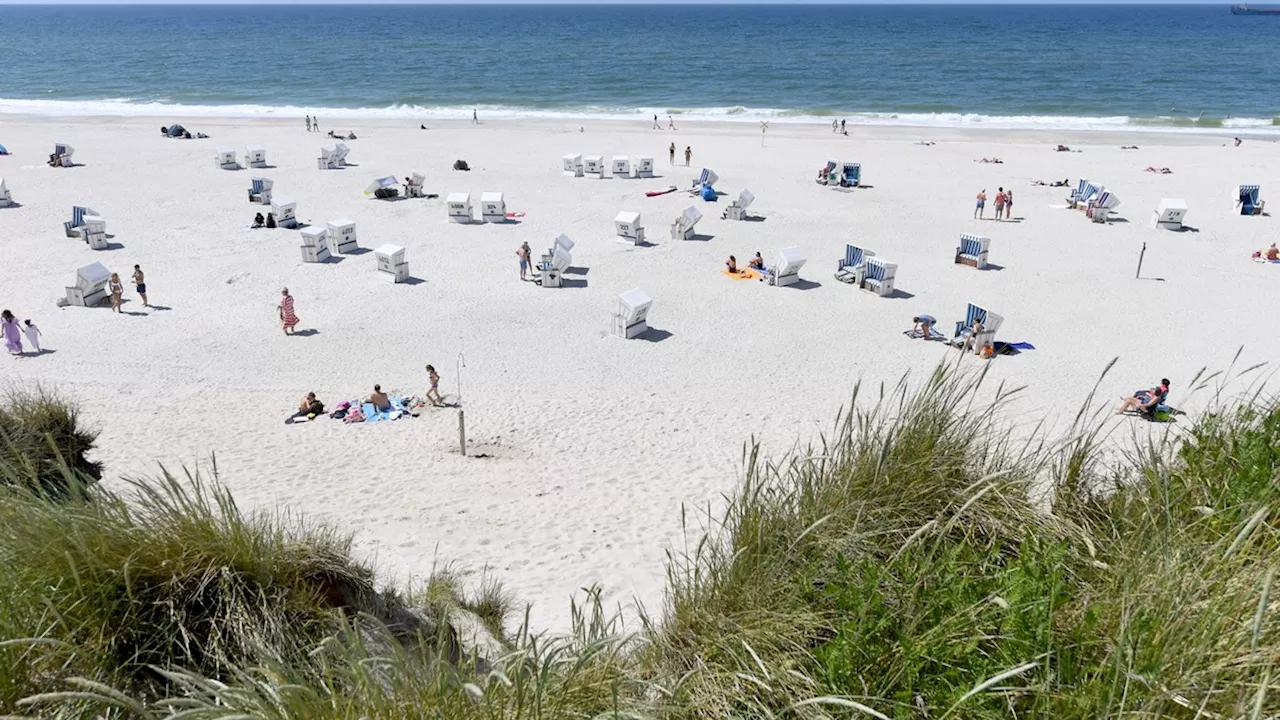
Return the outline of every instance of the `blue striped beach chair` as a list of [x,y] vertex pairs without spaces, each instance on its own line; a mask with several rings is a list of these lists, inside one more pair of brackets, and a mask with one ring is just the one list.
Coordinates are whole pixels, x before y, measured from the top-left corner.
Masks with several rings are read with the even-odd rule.
[[74,148],[68,144],[64,143],[55,143],[54,155],[57,159],[57,166],[64,167],[72,167],[74,164],[72,158],[74,152]]
[[1087,207],[1089,202],[1104,190],[1103,186],[1098,185],[1090,182],[1086,182],[1076,198],[1073,207]]
[[957,248],[954,260],[955,263],[969,265],[981,270],[988,264],[989,238],[968,234],[962,234],[960,238],[960,244]]
[[1077,203],[1079,198],[1083,193],[1087,185],[1089,184],[1087,179],[1081,178],[1078,182],[1077,187],[1071,191],[1067,201],[1073,208]]
[[893,295],[897,264],[878,257],[866,258],[865,267],[865,274],[860,287],[881,297]]
[[839,185],[839,177],[836,171],[840,166],[838,162],[834,160],[828,160],[815,182],[822,185]]
[[835,278],[843,282],[856,285],[861,285],[865,269],[865,262],[867,258],[874,256],[874,253],[852,244],[846,244],[846,251],[844,257],[838,261]]
[[848,187],[858,187],[860,183],[861,173],[861,168],[860,163],[847,162],[842,164],[842,170],[841,185]]
[[[981,354],[981,348],[988,346],[993,346],[995,336],[1003,322],[1003,317],[973,303],[968,303],[966,312],[965,321],[955,323],[955,334],[952,344],[964,350],[971,347],[977,353]],[[979,328],[975,334],[974,330],[975,321],[979,324]]]
[[1103,190],[1095,199],[1090,201],[1086,210],[1086,216],[1096,223],[1108,223],[1111,212],[1120,205],[1120,200],[1115,194],[1107,190]]
[[1236,204],[1240,206],[1240,215],[1262,215],[1264,204],[1259,198],[1260,190],[1260,185],[1240,185],[1237,190],[1237,195]]
[[87,215],[97,215],[94,211],[85,207],[79,206],[73,206],[72,219],[64,223],[64,229],[67,237],[79,237],[79,229],[85,226],[84,217]]

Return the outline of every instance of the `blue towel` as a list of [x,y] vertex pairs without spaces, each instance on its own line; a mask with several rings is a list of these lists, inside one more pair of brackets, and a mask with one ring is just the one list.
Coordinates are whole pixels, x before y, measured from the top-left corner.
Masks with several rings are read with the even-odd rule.
[[1020,350],[1033,350],[1037,349],[1031,344],[1026,342],[1019,342],[1017,343],[1009,343],[1009,347],[1011,347]]
[[713,187],[709,185],[703,185],[701,192],[701,196],[704,201],[716,201],[717,197],[717,194]]

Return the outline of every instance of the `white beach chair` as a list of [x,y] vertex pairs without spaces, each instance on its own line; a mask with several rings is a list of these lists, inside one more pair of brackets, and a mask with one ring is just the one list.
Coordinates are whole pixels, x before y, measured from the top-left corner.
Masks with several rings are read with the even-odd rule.
[[396,283],[406,282],[409,278],[409,267],[405,259],[405,248],[391,244],[387,244],[374,249],[376,263],[377,277],[387,282]]
[[219,168],[226,170],[240,170],[240,165],[236,157],[236,151],[232,148],[218,148],[215,152],[215,160]]
[[604,179],[604,171],[603,157],[600,155],[587,155],[583,157],[583,173],[585,177],[596,179]]
[[253,177],[251,180],[251,186],[248,192],[249,202],[258,204],[267,205],[271,203],[273,183],[271,179],[259,177]]
[[988,264],[988,258],[990,239],[984,237],[968,234],[962,234],[960,238],[960,244],[957,248],[954,259],[954,263],[971,266],[981,270]]
[[553,246],[547,254],[543,255],[537,268],[539,272],[536,280],[543,288],[562,288],[563,274],[570,266],[572,261],[571,251],[574,246],[573,241],[566,235],[562,234],[557,237]]
[[506,223],[507,221],[505,200],[502,192],[488,191],[490,192],[482,192],[480,200],[481,208],[481,219],[487,223]]
[[73,306],[90,307],[100,306],[107,298],[106,288],[110,280],[110,271],[100,263],[94,263],[78,268],[75,286],[66,287],[66,303]]
[[1248,216],[1263,214],[1264,210],[1265,202],[1260,200],[1260,185],[1239,185],[1234,194],[1235,204],[1239,209],[1240,214]]
[[641,224],[641,213],[626,211],[618,213],[614,220],[615,230],[620,242],[639,245],[644,243],[645,232]]
[[248,167],[253,168],[263,168],[267,167],[266,154],[265,148],[260,145],[248,145],[246,148],[244,164]]
[[388,200],[398,196],[400,191],[400,181],[394,176],[386,176],[375,179],[364,191],[365,195],[380,199]]
[[579,154],[566,154],[563,158],[562,168],[564,177],[583,177],[584,173],[583,155]]
[[270,212],[274,216],[277,226],[283,228],[293,228],[297,227],[296,211],[296,203],[292,198],[286,197],[273,197],[270,206]]
[[1184,200],[1167,198],[1161,200],[1153,216],[1153,224],[1155,228],[1162,229],[1180,231],[1184,228],[1183,222],[1188,209]]
[[327,223],[327,229],[328,244],[331,255],[340,255],[353,253],[360,248],[357,241],[356,222],[344,218],[342,219],[332,220]]
[[650,178],[654,177],[654,159],[650,156],[639,156],[634,163],[635,178]]
[[702,216],[701,212],[694,206],[688,206],[675,220],[672,224],[670,233],[672,239],[692,240],[696,235],[695,226],[701,220]]
[[322,146],[320,152],[320,156],[317,161],[317,165],[319,169],[343,169],[347,164],[345,159],[350,149],[344,144],[339,142],[331,146]]
[[631,174],[631,165],[629,156],[613,156],[611,166],[612,176],[615,178],[630,178]]
[[842,169],[840,183],[842,187],[859,187],[861,182],[861,167],[860,163],[846,162],[842,164]]
[[888,297],[893,295],[897,268],[897,264],[878,257],[867,257],[865,261],[865,270],[860,287],[865,290],[882,297]]
[[783,247],[779,251],[777,264],[766,269],[766,277],[768,284],[780,287],[792,285],[799,281],[799,271],[807,261],[802,251],[796,247]]
[[55,143],[54,151],[51,158],[55,163],[55,167],[73,167],[74,163],[72,158],[75,151],[73,147],[65,143]]
[[[983,348],[989,347],[994,348],[995,337],[1003,322],[1003,317],[973,303],[968,303],[965,320],[956,323],[954,337],[949,343],[964,350],[969,349],[978,354],[983,354]],[[975,320],[980,324],[980,330],[975,334],[973,330]]]
[[865,261],[876,254],[853,244],[846,244],[845,256],[838,261],[835,278],[843,282],[861,286],[865,271]]
[[12,198],[10,190],[8,189],[4,179],[0,176],[0,207],[9,207],[12,203]]
[[754,202],[755,197],[749,190],[745,189],[740,192],[738,198],[730,203],[726,208],[722,214],[722,219],[735,220],[746,220],[749,216],[746,209]]
[[337,167],[342,168],[348,165],[346,159],[351,149],[342,142],[337,142],[334,146],[334,159]]
[[633,289],[620,294],[616,309],[611,317],[611,331],[613,335],[626,339],[632,339],[648,331],[647,316],[652,304],[652,299],[648,294],[639,289]]
[[99,250],[107,248],[105,224],[104,218],[95,211],[89,208],[81,206],[73,206],[72,220],[63,223],[65,234],[69,237],[81,239],[88,243],[92,249]]
[[1081,186],[1069,199],[1072,208],[1087,208],[1089,202],[1097,196],[1104,190],[1103,186],[1085,180],[1081,180]]
[[301,229],[300,233],[303,241],[301,249],[303,263],[315,263],[326,262],[331,256],[328,238],[328,231],[326,227],[309,226]]
[[703,187],[713,186],[718,182],[719,178],[717,174],[708,168],[703,168],[700,173],[699,178],[693,182],[692,188],[690,190],[690,194],[699,194]]
[[1098,195],[1096,199],[1090,201],[1086,211],[1086,217],[1090,218],[1094,223],[1105,223],[1109,222],[1111,214],[1120,204],[1119,198],[1113,193],[1108,190],[1105,190]]
[[424,187],[425,181],[425,175],[415,170],[412,174],[406,186],[406,196],[410,198],[423,198],[425,195]]
[[466,224],[473,222],[473,208],[470,193],[449,193],[446,200],[447,211],[449,220],[455,223]]

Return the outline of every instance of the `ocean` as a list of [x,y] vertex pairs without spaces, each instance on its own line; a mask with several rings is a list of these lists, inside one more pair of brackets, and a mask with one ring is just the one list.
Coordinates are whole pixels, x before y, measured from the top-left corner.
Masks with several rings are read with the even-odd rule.
[[605,117],[642,119],[656,114],[744,121],[823,121],[841,117],[854,124],[1031,128],[1142,129],[1280,134],[1280,95],[1273,82],[1280,59],[1280,17],[1232,16],[1226,5],[1118,6],[1092,5],[646,5],[17,6],[0,4],[0,112],[174,116],[225,115],[444,117],[469,118],[474,107],[485,117]]

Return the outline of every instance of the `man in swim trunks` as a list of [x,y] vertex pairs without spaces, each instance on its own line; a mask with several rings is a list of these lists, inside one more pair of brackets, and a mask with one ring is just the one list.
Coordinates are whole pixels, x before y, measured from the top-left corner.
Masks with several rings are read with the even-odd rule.
[[518,249],[516,253],[519,259],[520,277],[522,281],[526,281],[526,274],[531,265],[531,250],[526,240]]
[[976,197],[976,205],[974,213],[974,218],[982,219],[984,211],[986,199],[986,193],[984,188]]
[[143,307],[150,307],[148,301],[144,274],[139,265],[135,263],[132,278],[135,284],[136,291],[143,301]]
[[388,396],[381,391],[380,385],[375,385],[373,391],[368,400],[369,403],[373,404],[374,408],[379,411],[389,411],[392,407]]

